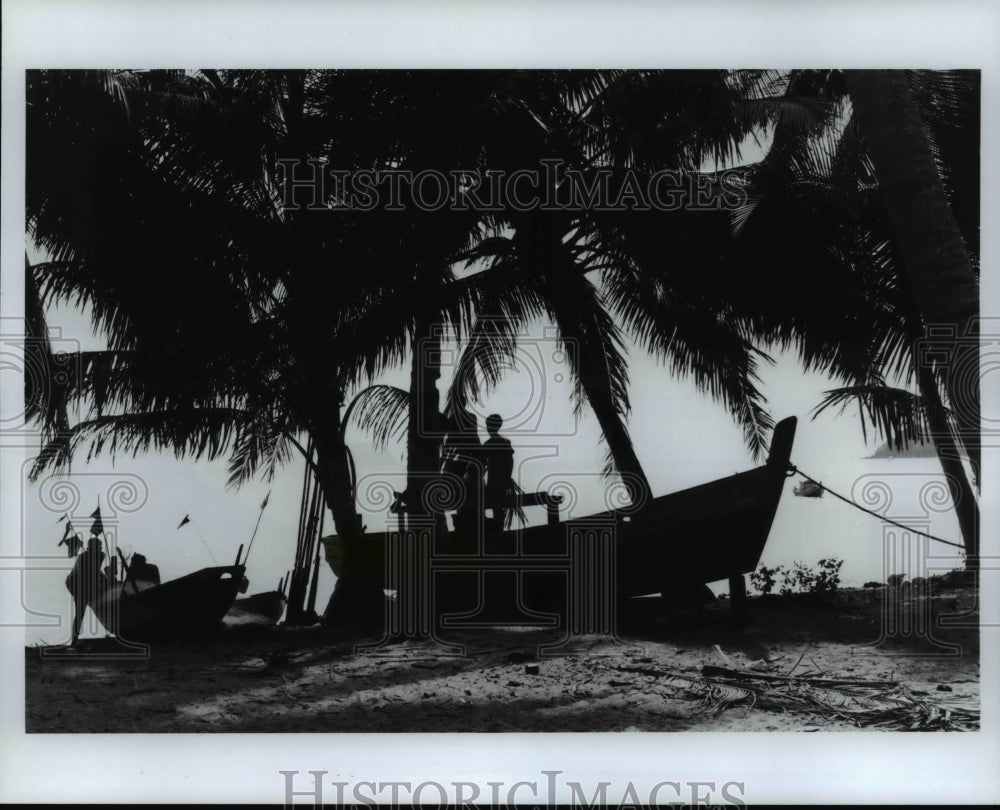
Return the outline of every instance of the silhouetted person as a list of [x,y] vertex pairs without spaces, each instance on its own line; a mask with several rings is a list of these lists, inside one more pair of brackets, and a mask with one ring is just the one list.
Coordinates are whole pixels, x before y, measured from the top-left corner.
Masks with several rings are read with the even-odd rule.
[[85,551],[77,557],[72,570],[66,580],[66,585],[74,600],[74,615],[72,631],[72,646],[77,644],[85,613],[88,604],[97,600],[104,588],[104,578],[101,572],[105,555],[102,549],[100,540],[96,537],[91,537]]
[[157,586],[161,583],[159,570],[157,566],[148,562],[145,556],[139,553],[135,553],[129,566],[129,572],[134,582],[142,581],[150,582]]
[[493,414],[486,418],[486,425],[489,437],[483,446],[483,456],[485,460],[486,476],[485,498],[487,507],[493,510],[493,525],[496,531],[502,530],[507,525],[513,499],[513,483],[512,479],[514,451],[510,442],[498,434],[503,422],[502,417],[497,414]]

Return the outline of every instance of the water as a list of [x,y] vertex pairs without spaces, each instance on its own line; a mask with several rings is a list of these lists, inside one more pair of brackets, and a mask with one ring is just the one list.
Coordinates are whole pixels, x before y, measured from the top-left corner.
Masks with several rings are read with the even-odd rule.
[[[286,465],[270,483],[252,481],[236,491],[226,488],[226,462],[180,461],[161,453],[120,457],[117,464],[103,455],[86,464],[80,452],[70,473],[22,485],[23,549],[29,569],[17,583],[18,571],[3,571],[4,616],[18,598],[31,613],[27,642],[65,642],[71,607],[64,581],[71,563],[56,545],[63,531],[58,517],[68,511],[84,537],[99,500],[106,527],[126,552],[138,550],[159,566],[164,582],[208,565],[232,563],[241,544],[249,544],[265,495],[271,493],[246,567],[252,593],[274,589],[294,558],[302,480],[301,458]],[[473,410],[482,429],[487,413],[503,414],[503,432],[515,446],[515,478],[526,491],[558,491],[567,495],[564,518],[592,514],[615,504],[622,491],[600,475],[606,452],[596,420],[587,406],[575,413],[565,359],[546,324],[538,323],[519,342],[523,355]],[[791,462],[836,491],[856,500],[873,499],[869,505],[901,522],[960,543],[958,527],[937,459],[869,459],[877,442],[865,438],[854,412],[811,414],[833,382],[821,374],[803,373],[795,355],[778,351],[775,364],[762,366],[760,388],[774,417],[799,416]],[[747,451],[741,431],[721,406],[695,390],[689,379],[677,378],[640,347],[629,344],[630,408],[627,427],[655,495],[665,494],[749,469],[761,462]],[[955,548],[916,538],[904,539],[898,530],[832,497],[802,498],[791,495],[796,479],[788,479],[761,562],[770,566],[815,565],[823,557],[843,559],[842,584],[857,586],[904,570],[915,576],[919,567],[951,568],[962,564]],[[386,512],[393,491],[405,489],[404,449],[401,443],[379,452],[353,426],[346,435],[358,468],[358,504],[371,533],[396,523]],[[86,349],[88,327],[80,314],[63,312],[61,321]],[[321,612],[334,586],[334,574],[321,562],[317,607]],[[385,373],[377,382],[408,386],[408,369],[402,366]],[[544,509],[533,509],[528,516],[534,524],[545,521]],[[451,371],[445,366],[438,390],[445,391]],[[186,513],[194,523],[176,528]],[[929,554],[905,558],[904,550]]]
[[[89,515],[101,494],[104,523],[126,554],[138,550],[159,566],[164,581],[215,563],[194,527],[175,528],[185,514],[191,514],[219,564],[232,563],[239,545],[249,541],[267,485],[253,484],[236,493],[224,488],[224,465],[182,462],[156,455],[131,461],[128,473],[115,471],[110,465],[91,465],[70,477],[79,492],[76,527],[84,535],[90,525]],[[862,513],[828,494],[820,498],[798,498],[791,493],[798,477],[787,481],[761,563],[789,568],[797,561],[814,568],[822,557],[842,558],[841,581],[844,586],[860,586],[869,580],[884,581],[889,573],[908,572],[911,578],[962,565],[957,549],[904,533],[879,518]],[[832,489],[919,530],[961,543],[958,525],[936,459],[858,459],[818,472],[816,463],[800,465]],[[25,486],[25,548],[34,568],[24,574],[22,603],[30,612],[26,643],[64,643],[73,609],[63,581],[72,563],[56,545],[63,531],[53,504],[59,478]],[[247,566],[251,593],[273,589],[294,558],[300,477],[291,469],[271,486],[271,496]],[[554,472],[539,461],[522,467],[522,482],[551,484],[557,480],[575,480],[578,498],[571,516],[606,509],[605,485],[598,476]],[[107,502],[108,483],[119,480],[136,484],[136,478],[146,487],[133,495],[133,503]],[[321,560],[317,607],[322,612],[336,580],[325,562]],[[695,464],[683,474],[672,468],[671,476],[681,479],[673,489],[700,483],[710,478]],[[375,510],[365,512],[370,532],[384,528],[385,513]],[[657,492],[666,491],[654,482],[668,472],[653,466],[651,475]],[[104,635],[99,625],[87,625],[83,636]],[[6,587],[4,599],[18,598],[17,589]],[[531,522],[544,522],[544,510],[538,510]],[[726,591],[726,583],[715,583],[715,592]],[[714,470],[714,478],[736,470]],[[801,454],[808,459],[808,445]]]
[[[761,562],[767,566],[781,565],[788,566],[797,560],[813,567],[823,556],[845,560],[840,572],[843,585],[858,587],[870,580],[883,581],[891,573],[908,573],[910,577],[917,576],[918,555],[925,555],[923,576],[960,566],[963,562],[959,549],[908,533],[880,518],[865,514],[825,492],[822,498],[793,497],[791,489],[797,478],[787,483]],[[935,459],[896,459],[859,459],[856,465],[838,467],[822,478],[824,485],[896,521],[961,545],[962,539],[945,480]]]

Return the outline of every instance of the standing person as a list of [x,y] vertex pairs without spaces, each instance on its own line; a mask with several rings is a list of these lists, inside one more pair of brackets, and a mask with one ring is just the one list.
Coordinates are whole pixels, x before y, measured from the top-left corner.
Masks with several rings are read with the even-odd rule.
[[513,503],[513,492],[514,488],[512,479],[514,451],[510,441],[498,434],[503,422],[502,417],[497,414],[492,414],[486,418],[486,425],[489,436],[483,447],[486,469],[486,507],[493,510],[492,528],[496,531],[502,531],[509,521]]
[[105,556],[99,539],[94,535],[88,542],[87,549],[77,557],[72,570],[66,580],[66,585],[74,600],[74,614],[71,646],[76,646],[88,603],[96,600],[103,590],[103,577],[101,570]]

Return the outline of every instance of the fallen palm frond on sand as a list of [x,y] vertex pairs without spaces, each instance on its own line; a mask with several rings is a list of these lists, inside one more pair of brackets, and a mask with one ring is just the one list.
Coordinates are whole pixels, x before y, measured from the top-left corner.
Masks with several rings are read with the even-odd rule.
[[659,677],[656,688],[663,696],[698,701],[698,711],[716,713],[739,706],[769,710],[806,712],[816,716],[848,721],[860,728],[882,728],[896,730],[935,731],[970,731],[979,729],[980,710],[967,699],[955,695],[933,699],[917,695],[904,684],[891,682],[782,676],[747,670],[733,669],[707,665],[697,675],[650,668],[623,665],[617,669]]

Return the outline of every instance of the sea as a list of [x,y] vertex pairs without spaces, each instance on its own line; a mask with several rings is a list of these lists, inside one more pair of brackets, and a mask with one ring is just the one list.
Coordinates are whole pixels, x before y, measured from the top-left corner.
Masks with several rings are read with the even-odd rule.
[[[788,477],[760,564],[791,569],[797,562],[816,570],[825,557],[843,561],[839,572],[842,586],[860,587],[868,582],[884,582],[889,574],[904,573],[911,578],[948,570],[963,564],[959,550],[916,533],[923,532],[961,544],[958,525],[942,475],[933,458],[866,459],[810,472],[832,490],[882,516],[864,513],[827,492],[821,498],[795,497],[792,489],[802,478]],[[214,468],[162,459],[163,467],[177,466],[172,472],[162,468],[153,474],[91,471],[84,479],[92,491],[105,487],[100,507],[105,531],[126,556],[139,551],[160,568],[164,582],[208,565],[232,563],[241,544],[248,553],[249,594],[274,589],[294,558],[299,504],[296,489],[287,483],[254,487],[258,501],[245,490],[235,493],[220,486]],[[25,514],[26,569],[21,574],[20,588],[4,587],[5,600],[19,594],[26,616],[26,645],[65,643],[73,609],[64,581],[72,562],[58,544],[66,525],[54,511],[34,508]],[[99,495],[95,492],[75,503],[60,501],[83,536],[89,528]],[[173,491],[189,487],[193,495],[183,503],[159,497],[147,487],[150,480],[166,481],[175,477]],[[336,579],[324,560],[320,560],[316,608],[322,613]],[[606,509],[606,498],[581,498],[573,507],[574,515]],[[365,516],[369,531],[384,529],[391,516],[370,511]],[[51,500],[55,483],[27,486],[26,491]],[[103,636],[104,630],[89,616],[83,636]],[[260,504],[270,491],[269,500],[254,536]],[[710,585],[717,594],[727,591],[726,581]],[[533,524],[544,520],[544,510],[530,517]],[[904,524],[914,531],[903,530],[888,520]],[[327,515],[327,533],[333,531]],[[178,527],[186,515],[190,521]]]
[[[72,609],[64,582],[72,562],[59,544],[68,519],[85,539],[99,507],[107,538],[127,556],[138,551],[159,567],[164,582],[210,565],[232,564],[242,546],[251,594],[275,589],[294,561],[305,466],[300,456],[289,461],[269,480],[256,479],[231,488],[226,459],[176,458],[169,452],[77,454],[70,469],[27,478],[40,446],[26,449],[20,485],[20,548],[5,538],[4,555],[21,557],[23,568],[5,567],[0,598],[4,617],[24,611],[27,644],[65,643]],[[822,374],[804,372],[792,352],[779,352],[759,369],[759,388],[774,422],[792,415],[798,419],[791,463],[833,491],[877,514],[867,514],[827,492],[820,499],[793,496],[798,477],[788,478],[761,561],[769,567],[803,565],[816,569],[821,559],[843,560],[840,576],[843,586],[860,586],[898,572],[917,577],[962,565],[961,550],[894,526],[889,520],[961,545],[958,524],[937,458],[872,458],[882,440],[866,431],[856,410],[816,410],[826,391],[837,384]],[[602,474],[608,455],[597,420],[586,405],[577,408],[565,352],[546,323],[529,327],[501,384],[471,406],[485,441],[485,417],[494,412],[503,416],[501,432],[515,447],[515,479],[525,491],[557,492],[565,496],[562,517],[579,517],[623,504],[621,483]],[[655,495],[663,495],[752,468],[764,460],[749,449],[743,432],[723,406],[634,343],[628,345],[630,390],[626,419],[632,441]],[[345,434],[357,467],[357,506],[370,533],[396,525],[388,511],[393,492],[405,489],[405,445],[400,440],[378,449],[356,425]],[[316,605],[321,614],[336,580],[324,561],[320,563]],[[78,313],[64,323],[80,347],[100,348],[92,336],[87,343],[85,320]],[[409,369],[401,367],[386,372],[374,382],[407,388]],[[527,509],[529,524],[545,522],[545,509]],[[444,352],[440,391],[449,385],[448,352]],[[90,621],[83,635],[104,635],[101,627]],[[331,515],[325,514],[324,534],[333,534]],[[711,585],[718,594],[727,589],[724,582]]]

